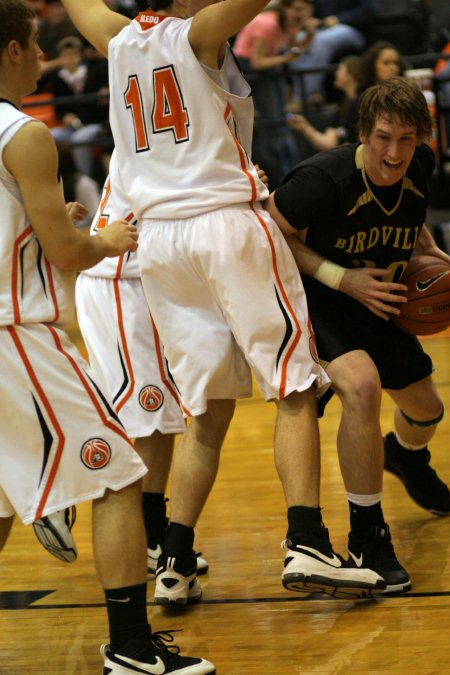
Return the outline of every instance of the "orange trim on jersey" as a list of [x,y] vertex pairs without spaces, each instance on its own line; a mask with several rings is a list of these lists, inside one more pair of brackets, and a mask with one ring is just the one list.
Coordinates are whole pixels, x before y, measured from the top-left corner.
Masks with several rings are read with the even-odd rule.
[[32,383],[49,416],[51,422],[58,437],[58,441],[52,466],[45,484],[44,489],[34,516],[35,521],[41,517],[49,494],[53,485],[63,452],[66,439],[56,417],[55,413],[39,382],[36,374],[28,358],[24,348],[16,331],[11,325],[6,327],[14,343]]
[[256,183],[253,176],[247,168],[246,157],[243,149],[239,141],[236,137],[227,123],[227,119],[232,112],[230,104],[228,104],[224,115],[224,119],[228,129],[236,145],[238,152],[242,171],[244,172],[249,180],[252,192],[251,199],[252,202],[256,200],[257,196],[257,192]]
[[20,250],[24,241],[32,232],[32,227],[30,224],[16,240],[13,247],[11,282],[11,295],[14,317],[14,323],[19,325],[21,317],[19,306],[18,292],[17,288],[18,282],[18,274]]
[[275,247],[271,236],[264,220],[255,210],[251,204],[250,207],[252,210],[263,228],[268,240],[271,251],[273,267],[278,287],[285,305],[297,329],[297,333],[283,360],[279,395],[280,400],[284,398],[285,394],[287,374],[287,367],[291,356],[300,339],[302,333],[300,324],[292,307],[288,299],[279,275],[276,257]]
[[104,426],[110,429],[118,435],[134,449],[133,445],[121,426],[117,425],[107,418],[97,398],[97,394],[90,384],[74,359],[68,352],[63,349],[58,333],[50,324],[46,326],[51,333],[58,351],[65,356],[72,366],[94,406]]
[[124,356],[130,381],[127,388],[128,390],[126,394],[121,398],[119,403],[115,406],[117,414],[129,399],[133,393],[135,385],[135,379],[130,357],[128,349],[126,337],[123,320],[122,306],[118,279],[116,277],[113,282],[114,293],[116,304],[118,324]]
[[157,329],[150,312],[149,315],[153,331],[154,340],[160,374],[162,381],[174,399],[186,415],[192,416],[190,412],[184,407],[178,393],[167,376],[166,370],[164,366],[163,348],[162,348]]

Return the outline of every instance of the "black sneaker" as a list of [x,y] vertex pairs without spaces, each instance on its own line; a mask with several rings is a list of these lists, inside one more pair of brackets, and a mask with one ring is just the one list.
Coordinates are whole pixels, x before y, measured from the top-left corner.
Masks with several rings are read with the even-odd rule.
[[306,594],[323,593],[339,598],[352,599],[371,596],[372,594],[381,592],[386,586],[381,576],[371,569],[356,569],[348,564],[343,558],[335,553],[330,542],[327,529],[323,528],[322,532],[312,533],[301,533],[290,539],[285,540],[282,545],[286,552],[282,577],[282,584],[286,589]]
[[445,516],[450,514],[450,491],[448,487],[438,476],[435,471],[429,464],[431,455],[428,449],[410,451],[399,445],[394,432],[390,432],[384,437],[385,459],[384,468],[402,481],[410,497],[421,507],[437,515]]
[[179,655],[179,648],[175,645],[166,646],[166,642],[173,642],[172,631],[163,631],[152,634],[151,643],[145,647],[132,652],[133,656],[126,656],[112,651],[109,645],[102,645],[100,650],[104,660],[103,675],[136,675],[140,673],[147,675],[151,674],[158,675],[214,675],[217,671],[212,663],[204,659]]
[[354,567],[370,568],[376,572],[384,579],[386,586],[384,593],[405,591],[411,589],[411,581],[408,574],[398,561],[392,544],[389,526],[385,522],[381,525],[373,526],[366,531],[365,537],[361,539],[350,532],[348,548],[350,557],[348,562]]

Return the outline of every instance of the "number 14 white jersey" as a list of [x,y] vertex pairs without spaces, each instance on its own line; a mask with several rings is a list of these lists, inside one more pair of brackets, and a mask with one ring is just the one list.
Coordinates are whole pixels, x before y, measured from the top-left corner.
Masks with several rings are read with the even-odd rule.
[[259,201],[268,197],[268,190],[260,180],[250,159],[253,106],[249,86],[241,74],[229,49],[223,66],[231,93],[212,80],[198,61],[188,41],[188,33],[192,21],[148,13],[142,13],[111,41],[109,48],[111,101],[110,116],[121,180],[130,201],[130,208],[138,218],[169,219],[189,217],[234,204]]

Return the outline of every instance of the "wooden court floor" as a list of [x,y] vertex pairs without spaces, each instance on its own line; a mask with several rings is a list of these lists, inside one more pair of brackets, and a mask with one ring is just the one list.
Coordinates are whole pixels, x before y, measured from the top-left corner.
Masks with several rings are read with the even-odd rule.
[[[385,476],[383,508],[392,531],[397,555],[410,572],[414,588],[408,593],[366,601],[349,601],[321,598],[307,599],[284,590],[280,583],[283,555],[280,545],[286,530],[284,501],[272,459],[272,433],[275,410],[255,393],[254,398],[240,402],[224,447],[218,479],[203,513],[197,532],[197,546],[210,562],[210,573],[203,578],[204,598],[197,606],[171,612],[152,605],[152,582],[149,586],[149,612],[154,629],[180,628],[177,640],[185,653],[201,655],[215,662],[219,675],[289,675],[320,673],[328,675],[373,675],[407,672],[411,675],[439,675],[450,673],[450,518],[438,518],[416,507],[394,476]],[[81,505],[74,531],[80,558],[69,566],[48,555],[36,540],[32,528],[15,523],[11,538],[0,558],[0,675],[100,675],[103,669],[97,647],[108,638],[103,595],[95,579],[90,540],[90,505]],[[336,550],[346,553],[348,518],[345,494],[337,463],[335,441],[340,404],[333,399],[321,424],[323,452],[322,471],[322,501],[324,517]],[[426,339],[425,344],[436,365],[435,381],[450,411],[450,333]],[[431,446],[434,467],[450,483],[450,415],[448,411]],[[383,402],[382,432],[391,429],[392,406],[387,397]]]

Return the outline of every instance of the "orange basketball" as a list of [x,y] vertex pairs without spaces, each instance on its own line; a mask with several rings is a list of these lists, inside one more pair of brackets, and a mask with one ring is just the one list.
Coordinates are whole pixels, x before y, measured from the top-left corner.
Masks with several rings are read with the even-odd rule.
[[430,335],[446,329],[450,324],[450,265],[437,257],[427,256],[413,256],[410,261],[400,281],[408,287],[407,296],[408,302],[399,306],[401,314],[391,318],[394,323],[407,332],[417,335]]

